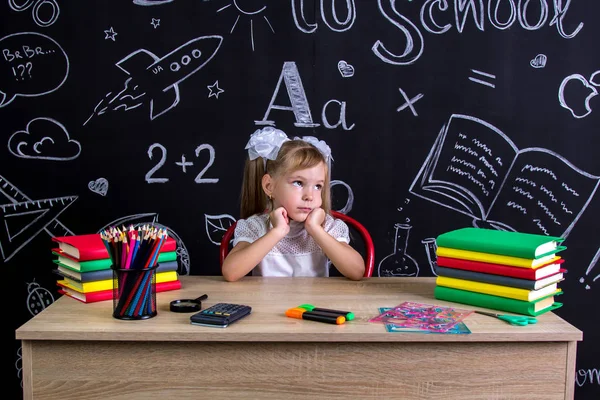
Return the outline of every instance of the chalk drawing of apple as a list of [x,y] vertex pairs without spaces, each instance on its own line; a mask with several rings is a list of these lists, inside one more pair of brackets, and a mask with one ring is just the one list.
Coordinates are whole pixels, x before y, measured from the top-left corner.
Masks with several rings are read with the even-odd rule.
[[[590,100],[599,94],[597,90],[592,84],[590,84],[586,78],[579,74],[573,74],[566,77],[562,82],[559,88],[558,95],[560,105],[564,108],[568,109],[575,118],[584,118],[592,112],[590,105]],[[572,99],[571,102],[572,107],[565,101],[564,91],[568,84],[575,85],[580,84],[585,88],[586,92],[589,90],[589,94],[585,97],[584,104],[586,112],[582,114],[575,111],[574,108],[580,108],[581,104],[574,105]],[[592,80],[594,84],[598,84],[594,80],[596,73],[592,74]]]

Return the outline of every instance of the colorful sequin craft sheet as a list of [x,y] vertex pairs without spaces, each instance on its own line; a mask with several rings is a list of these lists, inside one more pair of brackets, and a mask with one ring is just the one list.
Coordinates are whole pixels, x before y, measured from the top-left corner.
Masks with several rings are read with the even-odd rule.
[[380,315],[368,320],[371,322],[378,322],[386,324],[391,324],[398,328],[405,328],[418,329],[433,332],[447,332],[473,312],[472,310],[461,309],[420,303],[410,302],[405,302],[393,308],[380,308]]

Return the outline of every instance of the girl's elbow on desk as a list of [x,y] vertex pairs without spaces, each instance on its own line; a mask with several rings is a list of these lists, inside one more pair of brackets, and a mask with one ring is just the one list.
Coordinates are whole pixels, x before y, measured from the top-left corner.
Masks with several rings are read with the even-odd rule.
[[234,267],[235,260],[230,260],[229,263],[226,257],[223,263],[221,270],[222,275],[225,280],[229,282],[234,282],[240,280],[246,274],[242,274],[238,269]]
[[358,281],[362,279],[364,276],[364,268],[361,270],[357,270],[350,273],[344,274],[345,277],[349,279],[354,281]]
[[222,268],[222,274],[224,279],[229,282],[233,282],[237,281],[243,277],[245,275],[240,275],[235,273],[235,271],[230,271],[230,270],[226,268]]

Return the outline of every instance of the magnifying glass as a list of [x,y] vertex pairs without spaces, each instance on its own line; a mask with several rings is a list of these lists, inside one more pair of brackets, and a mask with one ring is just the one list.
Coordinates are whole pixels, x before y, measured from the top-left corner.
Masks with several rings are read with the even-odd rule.
[[195,299],[182,299],[174,300],[170,302],[170,311],[175,312],[192,312],[201,310],[201,301],[207,299],[209,295],[205,294]]

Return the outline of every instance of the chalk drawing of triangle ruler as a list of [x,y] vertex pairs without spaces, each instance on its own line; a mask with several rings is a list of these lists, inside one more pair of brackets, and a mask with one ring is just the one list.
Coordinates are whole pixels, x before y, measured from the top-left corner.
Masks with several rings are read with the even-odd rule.
[[58,216],[76,200],[79,196],[70,196],[37,200],[31,200],[16,187],[0,175],[0,194],[4,195],[11,203],[0,204],[0,255],[5,262],[9,260],[23,247],[44,229],[51,237],[74,235],[67,227],[57,220]]

